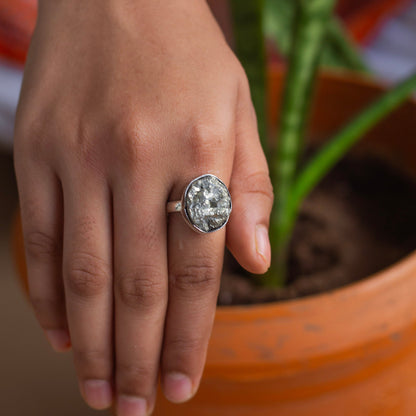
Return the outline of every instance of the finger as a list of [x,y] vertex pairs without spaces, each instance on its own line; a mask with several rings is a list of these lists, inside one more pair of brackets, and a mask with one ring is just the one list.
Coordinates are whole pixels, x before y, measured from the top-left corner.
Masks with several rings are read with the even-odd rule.
[[80,169],[73,169],[71,173],[65,172],[63,176],[64,204],[64,240],[63,267],[68,319],[73,347],[75,365],[79,380],[81,393],[90,406],[97,409],[108,408],[112,402],[113,349],[112,340],[113,291],[112,286],[112,243],[111,201],[109,189],[104,181]]
[[269,219],[273,203],[273,191],[268,171],[267,163],[258,137],[256,117],[249,96],[241,94],[236,129],[236,147],[230,187],[230,191],[233,197],[233,212],[227,227],[227,246],[241,266],[253,273],[265,273],[270,265],[271,249],[268,235]]
[[19,194],[28,276],[29,293],[35,314],[51,345],[57,351],[66,351],[71,345],[67,325],[61,267],[62,263],[62,203],[61,186],[55,174],[43,164],[34,162],[27,158],[23,159],[22,154],[15,152],[15,163]]
[[[212,329],[219,287],[223,258],[225,239],[225,229],[206,234],[199,234],[192,230],[184,221],[180,213],[169,214],[168,245],[169,273],[169,300],[165,328],[165,334],[162,357],[162,387],[165,395],[171,402],[182,402],[191,398],[195,393],[199,385],[205,361],[208,343]],[[234,143],[233,132],[225,130],[221,138],[211,137],[212,141],[221,145],[209,146],[208,140],[203,140],[203,146],[207,150],[202,150],[203,158],[191,157],[197,160],[200,171],[192,173],[181,173],[176,180],[171,199],[178,200],[190,180],[205,173],[212,173],[227,183],[230,176]],[[184,166],[192,166],[191,161],[184,160]]]
[[167,316],[162,361],[162,385],[165,396],[172,402],[182,402],[191,398],[195,393],[199,384],[205,361],[207,346],[212,328],[222,265],[225,236],[225,230],[223,229],[211,234],[204,235],[198,234],[187,226],[180,214],[171,214],[169,221],[169,301]]
[[153,407],[155,398],[165,315],[167,300],[167,263],[166,240],[166,193],[160,190],[166,189],[165,184],[152,180],[152,176],[144,173],[137,182],[127,176],[114,185],[115,281],[116,374],[117,394],[117,416],[146,415]]

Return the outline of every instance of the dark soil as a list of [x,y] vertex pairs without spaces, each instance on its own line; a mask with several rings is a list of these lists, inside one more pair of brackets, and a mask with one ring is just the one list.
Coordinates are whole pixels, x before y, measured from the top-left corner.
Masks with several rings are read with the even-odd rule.
[[242,270],[227,252],[219,299],[220,305],[258,303],[302,297],[334,289],[362,279],[391,265],[416,249],[416,182],[382,160],[368,156],[364,158],[347,158],[338,164],[304,202],[295,229],[290,249],[288,285],[279,289],[265,289],[257,284],[262,278],[250,275]]

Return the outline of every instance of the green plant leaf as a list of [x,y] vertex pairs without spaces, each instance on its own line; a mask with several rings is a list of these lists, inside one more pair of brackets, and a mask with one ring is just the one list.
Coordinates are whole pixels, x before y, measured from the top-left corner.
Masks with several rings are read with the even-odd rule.
[[[329,24],[328,31],[320,60],[320,65],[326,67],[350,69],[356,71],[367,72],[367,69],[353,42],[336,16],[332,16]],[[290,55],[291,41],[295,23],[295,17],[296,1],[290,0],[265,0],[265,16],[264,21],[265,35],[276,42],[279,51],[282,55],[286,56]]]
[[291,229],[290,213],[288,206],[290,196],[298,165],[299,156],[303,147],[303,139],[321,50],[327,31],[327,27],[333,10],[334,0],[297,0],[294,36],[285,84],[285,89],[281,115],[278,149],[271,160],[270,171],[275,190],[275,203],[271,214],[270,237],[272,248],[272,262],[271,267],[264,280],[265,284],[272,285],[282,285],[286,278],[286,256]]
[[268,154],[267,141],[266,92],[266,58],[264,40],[263,20],[264,4],[264,0],[230,0],[234,26],[235,49],[238,57],[245,70],[249,82],[253,104],[256,111],[259,133],[261,142],[266,155]]

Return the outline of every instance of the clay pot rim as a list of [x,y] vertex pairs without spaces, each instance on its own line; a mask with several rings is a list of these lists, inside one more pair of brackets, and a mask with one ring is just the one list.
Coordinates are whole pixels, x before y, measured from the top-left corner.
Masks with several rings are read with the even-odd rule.
[[396,285],[398,279],[407,280],[407,274],[402,271],[412,270],[416,268],[416,250],[397,262],[380,271],[353,283],[328,291],[316,294],[304,296],[299,298],[284,300],[261,304],[237,305],[222,305],[217,307],[217,311],[216,320],[228,320],[229,314],[235,320],[235,313],[238,312],[244,320],[251,317],[254,309],[261,311],[262,315],[274,318],[275,314],[273,312],[281,306],[293,306],[298,305],[299,309],[303,309],[301,305],[308,305],[312,302],[316,302],[322,299],[328,300],[328,298],[336,298],[359,295],[359,293],[373,291],[388,290],[392,284]]
[[[415,341],[416,315],[415,301],[411,295],[416,293],[416,251],[400,261],[385,269],[358,282],[333,291],[298,299],[272,303],[242,306],[224,306],[217,309],[206,368],[206,375],[214,378],[220,368],[227,368],[226,377],[231,380],[239,380],[242,373],[261,379],[274,378],[277,373],[288,374],[295,372],[307,372],[316,367],[327,368],[340,365],[350,367],[351,363],[361,362],[362,356],[377,357],[378,361],[394,360],[401,354],[409,354]],[[239,348],[233,348],[233,355],[226,354],[234,338],[238,339]],[[262,357],[262,351],[268,352],[270,356]]]

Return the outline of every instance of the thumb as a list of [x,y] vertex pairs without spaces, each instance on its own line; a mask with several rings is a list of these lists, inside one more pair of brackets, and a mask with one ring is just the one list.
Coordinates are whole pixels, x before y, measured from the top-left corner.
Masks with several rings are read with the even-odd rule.
[[227,228],[227,246],[240,265],[251,273],[264,274],[270,266],[271,252],[268,232],[270,215],[273,203],[273,190],[270,179],[267,162],[258,137],[256,116],[250,99],[246,110],[240,110],[237,116],[235,151],[233,170],[230,182],[230,190],[233,200],[233,210]]

